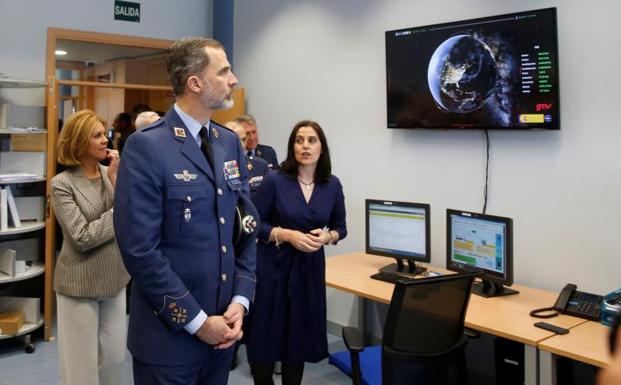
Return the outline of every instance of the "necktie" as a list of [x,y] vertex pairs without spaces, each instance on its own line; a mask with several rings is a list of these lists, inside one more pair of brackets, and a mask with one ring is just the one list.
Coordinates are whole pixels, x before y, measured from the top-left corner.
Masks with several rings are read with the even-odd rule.
[[247,153],[247,156],[250,158],[254,157],[253,156],[252,150],[251,152],[250,149]]
[[210,142],[208,136],[207,128],[203,126],[200,130],[199,135],[201,139],[201,149],[210,166],[213,170],[214,167],[213,150]]

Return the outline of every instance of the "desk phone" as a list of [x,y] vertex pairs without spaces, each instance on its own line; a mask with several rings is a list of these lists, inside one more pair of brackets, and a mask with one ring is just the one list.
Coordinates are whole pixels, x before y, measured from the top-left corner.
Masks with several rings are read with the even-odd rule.
[[558,297],[554,306],[555,310],[567,314],[587,319],[599,321],[601,313],[601,305],[603,297],[599,295],[578,291],[576,285],[570,283],[563,288]]

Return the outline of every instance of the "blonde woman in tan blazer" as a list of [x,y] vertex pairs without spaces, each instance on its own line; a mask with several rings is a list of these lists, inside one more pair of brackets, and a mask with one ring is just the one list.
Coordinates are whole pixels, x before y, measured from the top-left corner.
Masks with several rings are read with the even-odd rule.
[[[129,277],[124,267],[115,239],[113,228],[113,198],[119,159],[118,152],[108,149],[102,120],[91,110],[82,110],[69,117],[60,134],[58,146],[58,162],[70,168],[52,178],[52,202],[55,214],[62,229],[64,239],[54,273],[54,287],[57,297],[58,335],[60,366],[63,385],[121,385],[121,367],[124,360],[126,335],[125,290]],[[109,168],[99,164],[104,159],[110,159]]]

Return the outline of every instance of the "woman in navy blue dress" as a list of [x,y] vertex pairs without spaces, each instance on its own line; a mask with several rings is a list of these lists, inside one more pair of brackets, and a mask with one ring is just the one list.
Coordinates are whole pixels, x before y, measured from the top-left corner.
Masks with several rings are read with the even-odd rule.
[[278,171],[270,172],[253,198],[261,218],[257,256],[257,284],[255,300],[249,327],[248,349],[255,385],[271,385],[275,361],[282,361],[282,385],[296,385],[301,383],[304,366],[304,362],[317,362],[327,357],[325,266],[324,245],[333,244],[347,236],[343,190],[339,179],[331,173],[331,165],[327,141],[319,124],[309,120],[297,123],[289,137],[287,157]]

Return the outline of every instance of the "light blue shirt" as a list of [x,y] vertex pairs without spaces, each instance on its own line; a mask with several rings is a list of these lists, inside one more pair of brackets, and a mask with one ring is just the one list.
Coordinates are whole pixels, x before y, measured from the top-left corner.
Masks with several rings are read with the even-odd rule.
[[[175,103],[174,105],[174,109],[190,132],[191,135],[199,146],[200,148],[201,143],[200,134],[200,130],[204,126],[186,113]],[[210,125],[209,121],[204,125],[207,129],[207,134],[209,139],[210,133],[209,127]]]
[[[175,103],[173,107],[176,112],[200,148],[201,144],[200,131],[203,125],[186,113]],[[191,334],[195,334],[209,316],[202,310],[197,316],[184,327],[185,330]],[[244,306],[247,314],[249,307],[249,301],[245,296],[237,295],[232,298],[231,303],[238,303]],[[207,129],[207,135],[210,136],[210,123],[209,121],[204,125]]]

